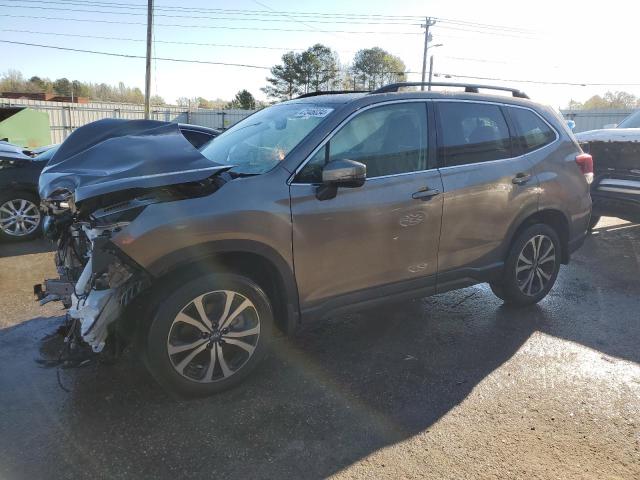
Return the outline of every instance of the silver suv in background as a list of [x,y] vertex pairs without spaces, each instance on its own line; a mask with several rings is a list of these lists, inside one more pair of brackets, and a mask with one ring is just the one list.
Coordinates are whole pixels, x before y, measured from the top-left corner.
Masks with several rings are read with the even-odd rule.
[[[394,84],[370,93],[311,94],[261,110],[226,131],[198,153],[169,123],[115,121],[78,128],[62,146],[40,176],[40,191],[49,215],[47,234],[58,241],[57,263],[61,277],[36,288],[43,301],[55,299],[68,303],[70,341],[85,342],[95,351],[116,351],[122,339],[135,338],[151,374],[168,390],[184,395],[207,395],[230,387],[244,379],[264,355],[276,330],[289,334],[302,324],[339,310],[368,307],[394,299],[416,298],[487,281],[497,296],[515,307],[533,304],[547,296],[562,266],[585,239],[591,212],[588,178],[593,176],[591,156],[584,154],[562,120],[551,110],[530,101],[518,90],[472,85],[447,84],[466,90],[457,93],[400,91],[411,84]],[[485,88],[506,90],[511,96],[479,94]]]

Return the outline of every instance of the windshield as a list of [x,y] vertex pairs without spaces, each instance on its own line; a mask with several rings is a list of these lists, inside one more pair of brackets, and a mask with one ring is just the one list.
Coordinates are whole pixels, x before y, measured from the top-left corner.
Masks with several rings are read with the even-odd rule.
[[619,124],[617,128],[640,128],[640,110],[638,110],[626,118]]
[[234,165],[233,171],[237,173],[252,174],[259,174],[269,171],[279,162],[285,159],[288,153],[306,137],[310,132],[332,112],[334,108],[309,104],[284,104],[270,107],[260,111],[240,122],[208,144],[201,151],[202,155],[219,164],[226,165]]

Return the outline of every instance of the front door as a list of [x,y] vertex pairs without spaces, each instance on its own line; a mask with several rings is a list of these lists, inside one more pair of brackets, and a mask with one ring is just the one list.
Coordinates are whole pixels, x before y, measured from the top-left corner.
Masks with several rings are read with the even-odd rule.
[[[428,169],[427,104],[423,101],[392,103],[365,109],[347,120],[312,156],[296,177],[290,188],[293,229],[293,249],[295,270],[302,311],[360,301],[410,290],[434,287],[442,208],[442,186],[438,169]],[[319,200],[316,195],[323,165],[335,159],[349,159],[364,163],[367,168],[367,180],[362,187],[338,189],[335,199]]]
[[538,207],[538,182],[528,158],[519,154],[519,150],[512,140],[506,118],[500,105],[487,103],[442,101],[435,102],[438,133],[438,155],[444,190],[443,199],[443,218],[441,244],[439,255],[439,290],[446,290],[448,281],[457,282],[466,274],[477,275],[504,261],[506,241],[510,229],[517,219],[535,213]]

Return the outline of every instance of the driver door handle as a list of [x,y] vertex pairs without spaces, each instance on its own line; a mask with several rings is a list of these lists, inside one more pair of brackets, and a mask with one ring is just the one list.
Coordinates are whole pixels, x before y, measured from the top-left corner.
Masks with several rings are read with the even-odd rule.
[[421,200],[426,201],[440,194],[441,193],[439,190],[435,189],[430,189],[426,187],[412,194],[412,198]]
[[528,182],[531,178],[531,174],[523,172],[519,172],[512,180],[512,183],[518,185],[523,185]]

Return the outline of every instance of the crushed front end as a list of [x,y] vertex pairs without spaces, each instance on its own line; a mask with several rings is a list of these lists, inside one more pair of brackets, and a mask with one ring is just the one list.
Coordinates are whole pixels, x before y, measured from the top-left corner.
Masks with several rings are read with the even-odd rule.
[[[116,246],[112,239],[127,228],[149,205],[210,195],[231,178],[225,172],[231,167],[218,165],[206,158],[187,141],[176,124],[144,120],[132,121],[109,119],[89,124],[74,131],[53,155],[40,175],[39,190],[45,220],[42,226],[46,237],[57,243],[55,259],[59,278],[47,280],[33,289],[41,304],[59,300],[68,311],[65,338],[86,342],[94,352],[103,352],[108,345],[121,344],[118,332],[131,333],[131,321],[122,322],[129,308],[153,284],[150,275]],[[121,329],[116,328],[123,323],[128,323]]]
[[81,338],[96,352],[102,352],[107,343],[113,324],[120,318],[127,307],[151,282],[145,271],[128,258],[111,241],[111,237],[125,228],[145,204],[145,200],[135,199],[84,215],[69,201],[45,201],[43,206],[47,214],[46,235],[57,243],[55,259],[59,278],[45,281],[43,285],[35,285],[34,291],[42,304],[52,301],[60,301],[68,310],[69,324],[78,326]]

